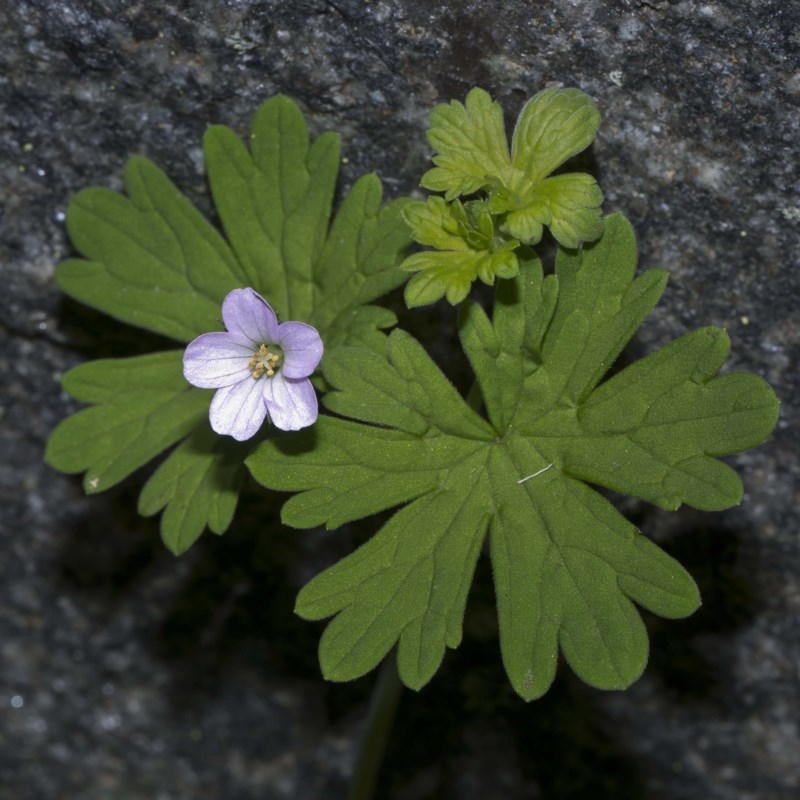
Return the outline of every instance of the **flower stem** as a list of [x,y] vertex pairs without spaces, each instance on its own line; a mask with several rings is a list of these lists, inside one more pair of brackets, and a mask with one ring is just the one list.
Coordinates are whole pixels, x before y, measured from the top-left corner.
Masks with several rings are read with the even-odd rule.
[[396,663],[396,654],[393,650],[383,661],[373,690],[366,724],[361,741],[355,771],[347,800],[372,800],[374,793],[380,768],[386,748],[403,687],[397,672]]

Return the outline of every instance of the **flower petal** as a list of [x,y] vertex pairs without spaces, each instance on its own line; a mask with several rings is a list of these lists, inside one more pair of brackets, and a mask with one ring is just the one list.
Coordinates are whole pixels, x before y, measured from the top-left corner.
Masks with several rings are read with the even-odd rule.
[[233,385],[221,388],[215,394],[210,407],[209,416],[212,429],[219,434],[228,435],[239,441],[247,440],[258,432],[267,414],[267,409],[264,399],[265,381],[255,380],[248,375],[247,379]]
[[219,388],[232,385],[248,377],[250,372],[248,365],[254,351],[252,345],[241,337],[229,333],[216,332],[201,335],[190,343],[186,348],[183,359],[183,373],[188,382],[200,388]]
[[276,343],[278,335],[278,325],[275,313],[268,303],[260,295],[250,288],[232,290],[223,301],[222,310],[223,321],[228,331],[245,337],[255,345]]
[[264,391],[264,399],[271,419],[275,426],[283,430],[297,430],[311,425],[316,421],[318,414],[318,403],[315,391],[310,381],[306,378],[295,380],[289,379],[281,372],[267,382]]
[[278,338],[277,343],[283,351],[284,361],[281,370],[285,377],[292,379],[304,378],[312,374],[319,363],[323,354],[323,343],[316,329],[306,323],[298,322],[286,322],[278,325]]

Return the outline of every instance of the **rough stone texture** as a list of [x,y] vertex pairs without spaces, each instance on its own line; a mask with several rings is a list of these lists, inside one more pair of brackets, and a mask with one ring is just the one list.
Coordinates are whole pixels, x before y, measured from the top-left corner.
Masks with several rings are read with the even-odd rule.
[[[248,498],[233,532],[220,539],[208,536],[177,562],[162,549],[154,521],[135,517],[136,481],[87,501],[76,479],[55,474],[41,464],[48,431],[76,406],[59,390],[59,373],[85,359],[145,351],[152,340],[63,299],[52,282],[53,268],[70,251],[63,224],[68,197],[86,185],[120,186],[124,160],[135,151],[152,157],[203,210],[210,208],[199,146],[206,123],[223,122],[243,133],[258,102],[282,90],[301,103],[314,131],[337,130],[343,135],[343,187],[365,171],[377,170],[390,197],[413,191],[429,155],[423,133],[429,107],[482,84],[502,102],[512,120],[525,98],[547,85],[575,85],[595,96],[605,121],[589,159],[607,196],[606,209],[627,213],[639,234],[643,264],[669,267],[671,286],[632,351],[634,356],[704,323],[726,326],[734,343],[730,369],[751,369],[769,379],[783,400],[782,419],[772,441],[735,461],[748,487],[744,505],[725,514],[667,513],[627,503],[635,521],[686,564],[702,587],[705,605],[690,621],[651,621],[653,652],[645,677],[625,694],[600,694],[562,673],[547,698],[526,706],[510,692],[498,663],[488,567],[480,570],[463,644],[428,688],[403,702],[379,794],[380,798],[558,798],[698,800],[788,800],[799,795],[800,548],[798,544],[798,303],[800,8],[783,0],[499,2],[179,0],[162,2],[17,0],[0,5],[0,259],[2,263],[0,386],[2,545],[0,564],[0,800],[343,797],[372,679],[326,687],[317,674],[314,649],[319,629],[292,616],[293,592],[328,559],[352,545],[349,535],[296,534],[277,526],[273,503]],[[452,333],[452,316],[445,307],[425,330]]]

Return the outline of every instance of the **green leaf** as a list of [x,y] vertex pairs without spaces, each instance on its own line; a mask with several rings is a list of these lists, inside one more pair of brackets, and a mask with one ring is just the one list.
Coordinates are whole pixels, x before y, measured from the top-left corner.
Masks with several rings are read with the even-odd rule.
[[523,380],[541,361],[542,340],[556,309],[558,293],[558,279],[553,275],[544,277],[541,264],[537,258],[524,266],[517,281],[502,282],[498,286],[495,299],[493,325],[479,304],[466,302],[460,309],[459,330],[462,346],[468,355],[486,406],[489,419],[496,430],[506,430],[521,410]]
[[565,247],[576,247],[582,242],[597,239],[602,231],[600,207],[603,197],[591,176],[577,174],[548,179],[549,174],[592,143],[600,123],[600,116],[589,96],[577,89],[552,88],[538,93],[525,105],[517,120],[509,153],[501,108],[483,89],[473,89],[468,93],[465,106],[456,101],[434,107],[427,138],[438,153],[432,159],[437,166],[422,177],[421,185],[434,191],[444,191],[447,201],[481,190],[489,191],[492,212],[509,214],[509,232],[526,245],[538,243],[544,225],[550,227],[556,240]]
[[[357,344],[379,350],[385,345],[382,330],[397,322],[392,311],[368,304],[406,280],[398,262],[411,240],[401,217],[404,200],[381,206],[381,183],[374,174],[358,179],[331,219],[339,162],[338,136],[326,132],[312,142],[300,110],[287,98],[278,96],[261,105],[253,121],[249,150],[229,129],[215,125],[207,131],[204,146],[213,199],[225,232],[224,239],[151,161],[132,157],[125,170],[125,195],[95,187],[80,192],[68,207],[67,225],[72,242],[85,259],[71,259],[58,266],[57,281],[66,293],[123,321],[187,343],[202,333],[221,329],[221,303],[231,289],[249,286],[262,294],[283,318],[309,322],[320,331],[328,356],[342,345]],[[143,490],[140,507],[147,515],[165,509],[161,522],[164,540],[175,553],[184,551],[206,526],[221,534],[232,519],[248,447],[215,439],[208,429],[208,408],[213,392],[189,387],[182,375],[182,350],[142,358],[94,362],[67,373],[63,386],[73,397],[94,405],[66,420],[54,431],[47,449],[47,462],[63,472],[86,472],[86,491],[107,489],[172,445],[184,440],[154,473]]]
[[[548,89],[531,98],[518,117],[509,154],[501,109],[483,89],[472,89],[467,96],[465,106],[456,101],[434,108],[428,138],[438,153],[432,159],[437,166],[424,175],[420,185],[435,191],[445,191],[445,198],[430,197],[427,204],[411,203],[403,212],[417,242],[437,249],[409,256],[403,264],[404,270],[417,272],[405,288],[408,307],[430,304],[445,295],[451,304],[463,302],[477,277],[490,285],[496,277],[515,277],[518,267],[518,244],[536,245],[547,226],[560,246],[574,249],[599,238],[604,229],[601,208],[603,196],[594,178],[581,172],[550,176],[551,172],[592,143],[601,119],[589,96],[576,89]],[[487,197],[461,206],[458,196],[484,191]]]
[[[723,329],[703,328],[636,363],[600,387],[581,408],[579,414],[554,412],[531,428],[531,433],[559,424],[558,440],[551,451],[546,435],[538,437],[544,449],[560,459],[574,476],[641,498],[668,509],[676,509],[683,503],[711,512],[737,505],[743,493],[740,478],[730,467],[714,457],[748,449],[763,440],[773,428],[774,399],[759,378],[741,373],[714,378],[728,355],[729,341]],[[672,377],[673,385],[665,385],[664,374]],[[570,432],[577,438],[570,442]]]
[[508,278],[514,277],[520,268],[515,250],[519,243],[513,240],[498,242],[495,236],[494,223],[484,202],[471,202],[463,205],[457,200],[449,204],[439,197],[433,196],[426,203],[410,202],[403,210],[402,215],[411,228],[413,237],[418,243],[437,246],[438,250],[415,253],[404,260],[402,267],[406,271],[419,273],[410,280],[405,289],[406,304],[409,308],[429,304],[445,296],[451,304],[456,305],[465,299],[473,282],[479,278],[488,285],[493,285],[495,277]]
[[777,399],[765,382],[753,375],[716,375],[727,354],[727,338],[719,329],[701,329],[599,383],[664,289],[665,273],[655,269],[635,278],[636,250],[633,232],[622,216],[607,217],[602,239],[579,252],[560,250],[555,276],[545,277],[537,260],[529,261],[516,279],[499,284],[492,319],[475,303],[464,303],[459,318],[460,338],[481,390],[488,421],[466,404],[415,340],[401,331],[391,333],[384,353],[344,347],[326,361],[325,376],[334,389],[324,401],[339,417],[321,417],[314,429],[259,445],[246,462],[255,478],[269,488],[299,492],[284,505],[283,520],[293,526],[337,525],[400,506],[370,541],[311,581],[298,596],[297,613],[312,620],[334,616],[320,642],[320,660],[325,677],[343,681],[366,673],[398,643],[398,668],[404,684],[418,689],[435,674],[447,648],[459,645],[467,592],[487,530],[496,588],[502,656],[513,687],[525,700],[541,696],[553,680],[559,650],[581,679],[601,689],[623,689],[638,678],[646,663],[649,643],[636,605],[668,618],[687,616],[700,605],[697,587],[684,569],[638,531],[584,480],[674,508],[684,502],[703,509],[734,506],[742,496],[738,478],[717,458],[757,444],[771,432],[777,417]]
[[65,293],[122,321],[186,342],[205,332],[221,329],[220,304],[226,293],[249,282],[246,275],[224,240],[154,164],[140,155],[129,160],[125,170],[126,197],[107,189],[91,188],[82,191],[70,202],[67,213],[67,227],[72,243],[88,260],[71,259],[61,263],[56,272],[56,282]]
[[492,285],[496,276],[507,278],[516,276],[519,268],[517,256],[512,252],[515,242],[505,248],[494,252],[474,250],[466,251],[427,251],[414,254],[405,260],[403,267],[406,271],[417,272],[406,285],[405,298],[407,306],[411,308],[429,304],[445,296],[451,305],[456,305],[466,298],[473,282],[478,278],[488,285]]
[[366,305],[404,282],[405,276],[398,268],[402,253],[411,242],[400,216],[405,200],[397,200],[381,208],[382,185],[374,174],[361,177],[346,196],[331,223],[331,207],[339,165],[339,137],[333,133],[321,134],[312,145],[300,110],[289,98],[280,95],[263,104],[254,117],[249,151],[233,132],[222,126],[212,126],[205,135],[204,146],[212,193],[227,237],[248,274],[250,285],[266,297],[281,318],[306,321],[319,329],[328,350],[346,341],[352,328],[356,342],[383,341],[378,329],[392,326],[397,320],[391,312]]
[[239,443],[217,435],[207,425],[199,427],[174,450],[153,474],[143,488],[139,499],[138,510],[143,516],[151,516],[166,508],[161,520],[162,537],[167,547],[177,556],[185,552],[201,534],[206,525],[216,534],[224,533],[233,517],[245,472],[243,462],[248,449]]
[[564,247],[577,248],[583,243],[596,240],[604,230],[600,207],[603,201],[603,196],[593,177],[585,174],[571,173],[548,178],[537,184],[526,197],[525,201],[517,204],[522,207],[510,210],[502,229],[520,241],[532,244],[540,240],[543,226],[549,227],[556,241]]
[[400,199],[381,207],[382,187],[377,175],[371,174],[359,179],[345,198],[334,219],[315,267],[313,285],[315,290],[313,306],[307,320],[323,334],[328,352],[340,344],[369,342],[374,346],[383,343],[384,335],[378,332],[397,323],[394,314],[383,308],[367,305],[403,283],[407,277],[399,268],[403,253],[410,245],[409,234],[400,214],[408,201]]
[[512,166],[508,178],[493,186],[490,204],[494,212],[507,214],[504,230],[521,242],[534,245],[540,240],[543,227],[549,227],[557,242],[566,248],[578,248],[582,243],[596,240],[603,231],[601,207],[603,196],[594,179],[587,174],[573,173],[548,177],[552,172],[592,143],[600,124],[600,115],[589,96],[577,89],[549,89],[536,94],[526,105],[518,119],[513,136],[511,158]]
[[433,191],[445,191],[447,200],[452,200],[461,195],[470,194],[488,185],[492,177],[501,178],[509,173],[510,159],[501,107],[483,89],[473,88],[467,95],[465,105],[454,100],[447,104],[440,104],[433,109],[430,115],[431,126],[427,133],[428,140],[437,153],[433,160],[437,166],[422,177],[421,185]]
[[600,115],[589,96],[578,89],[545,89],[531,99],[519,115],[511,147],[511,168],[508,178],[493,186],[490,204],[494,212],[508,214],[503,229],[511,236],[526,244],[535,244],[541,239],[543,227],[548,227],[556,241],[564,247],[574,248],[598,238],[603,231],[602,212],[603,195],[592,176],[578,173],[546,177],[552,172],[591,144],[600,125]]
[[215,203],[227,237],[246,270],[249,284],[262,293],[283,319],[308,319],[314,305],[313,290],[314,265],[325,240],[339,166],[339,136],[332,133],[321,134],[311,146],[307,129],[299,108],[286,97],[279,96],[263,104],[255,114],[251,129],[249,151],[234,132],[223,126],[211,126],[204,137],[204,149],[209,179]]
[[62,378],[63,388],[77,399],[94,405],[77,413],[60,423],[52,433],[45,452],[45,461],[55,469],[71,474],[85,471],[84,487],[88,494],[102,491],[114,485],[186,435],[207,418],[209,401],[208,393],[188,385],[181,374],[182,351],[171,351],[134,358],[99,360],[71,369]]
[[554,678],[558,646],[575,673],[590,685],[603,689],[624,689],[638,678],[645,666],[648,650],[646,631],[632,600],[669,619],[690,615],[699,605],[699,594],[690,576],[673,560],[636,530],[600,495],[554,468],[520,485],[518,475],[541,457],[529,440],[512,436],[489,471],[497,510],[491,522],[490,547],[495,580],[503,660],[514,688],[527,700],[543,695]]
[[577,89],[565,89],[555,88],[541,91],[528,102],[520,114],[513,133],[511,158],[513,166],[531,184],[536,184],[573,156],[587,148],[592,142],[600,124],[600,115],[589,96]]

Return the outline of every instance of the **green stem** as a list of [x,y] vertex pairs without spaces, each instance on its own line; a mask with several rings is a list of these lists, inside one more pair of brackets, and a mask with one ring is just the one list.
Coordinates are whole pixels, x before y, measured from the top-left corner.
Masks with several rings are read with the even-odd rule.
[[396,654],[393,650],[384,660],[381,666],[371,699],[366,725],[362,738],[355,770],[347,800],[372,800],[379,772],[403,687],[397,672],[396,663]]

